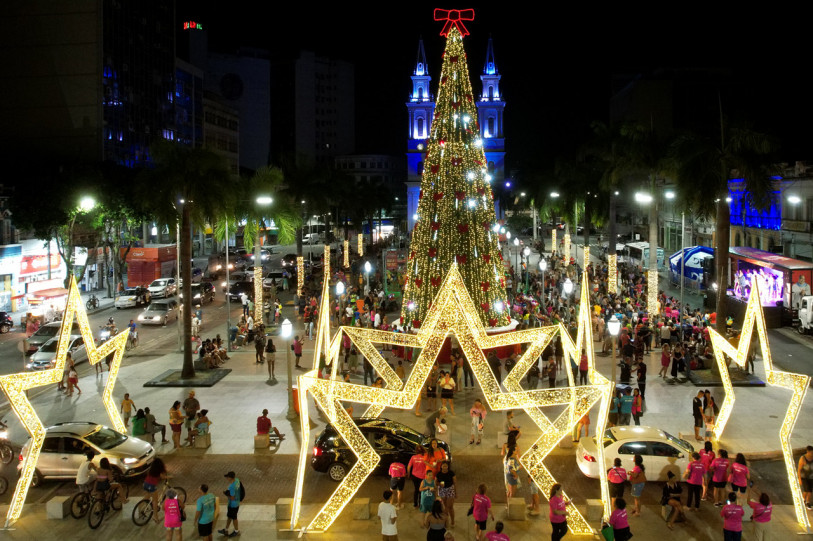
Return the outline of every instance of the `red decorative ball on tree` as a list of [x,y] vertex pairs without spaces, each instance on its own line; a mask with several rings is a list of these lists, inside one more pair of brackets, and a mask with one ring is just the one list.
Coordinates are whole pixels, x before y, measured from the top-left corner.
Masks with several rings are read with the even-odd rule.
[[467,256],[465,255],[458,254],[456,257],[456,260],[458,264],[466,264],[467,260]]
[[416,328],[420,328],[421,324],[421,320],[415,319],[412,322],[412,327],[418,329]]
[[482,258],[487,264],[490,263],[491,255],[489,254],[483,254]]
[[432,173],[436,175],[439,171],[439,167],[440,168],[439,164],[432,164],[430,168]]
[[469,232],[469,224],[458,224],[457,227],[458,233],[463,234],[465,234]]
[[441,278],[439,277],[431,277],[430,280],[430,282],[433,287],[437,287],[439,286],[441,282]]
[[437,249],[435,248],[431,248],[428,250],[428,254],[430,258],[433,258],[437,256]]
[[422,286],[423,280],[419,278],[415,278],[414,280],[415,286],[419,288]]
[[481,290],[482,288],[483,292],[487,292],[489,290],[490,286],[490,282],[481,282]]
[[489,321],[489,325],[490,327],[494,327],[497,325],[498,321],[498,319],[496,318],[490,318]]
[[435,231],[439,230],[440,227],[440,223],[438,222],[433,222],[435,221],[431,222],[431,228],[434,232]]
[[455,196],[458,201],[462,201],[465,197],[465,192],[463,191],[455,191]]
[[433,194],[433,198],[436,202],[441,200],[444,196],[444,194],[443,192],[440,192]]

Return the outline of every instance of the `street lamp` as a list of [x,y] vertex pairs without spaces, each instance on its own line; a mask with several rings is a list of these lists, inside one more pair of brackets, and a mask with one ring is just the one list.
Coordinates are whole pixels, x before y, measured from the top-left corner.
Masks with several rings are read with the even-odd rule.
[[544,256],[540,256],[540,260],[538,265],[540,270],[542,273],[542,306],[545,307],[546,302],[546,295],[545,272],[547,268],[547,264],[546,260]]
[[573,283],[568,276],[565,281],[563,285],[563,291],[566,297],[570,295],[573,291]]
[[335,292],[336,290],[336,297],[340,297],[344,294],[345,290],[345,286],[343,282],[339,281],[336,285]]
[[526,265],[525,272],[525,284],[526,288],[525,289],[527,295],[529,288],[529,257],[531,252],[530,248],[526,246],[523,251],[524,256]]
[[286,359],[288,386],[288,405],[287,420],[295,420],[297,416],[294,409],[293,394],[293,378],[290,354],[291,346],[292,324],[287,318],[281,323],[280,330],[280,336],[287,341],[285,348],[286,350]]
[[369,293],[370,289],[369,282],[369,275],[372,269],[372,264],[368,261],[366,261],[364,265],[364,270],[366,277],[366,290],[368,290],[364,293]]
[[[519,245],[519,241],[518,237],[514,237],[513,243],[515,248],[515,274],[518,269],[519,265],[519,252],[520,254]],[[518,290],[518,284],[516,284],[516,290]],[[520,277],[521,279],[521,274]]]
[[620,330],[621,322],[617,318],[615,314],[613,314],[607,324],[608,331],[612,337],[611,352],[612,350],[612,367],[611,374],[613,385],[616,381],[616,347],[617,337]]

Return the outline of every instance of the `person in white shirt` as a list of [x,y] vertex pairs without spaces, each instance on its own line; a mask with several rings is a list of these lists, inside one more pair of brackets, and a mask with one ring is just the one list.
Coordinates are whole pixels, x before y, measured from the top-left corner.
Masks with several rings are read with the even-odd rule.
[[383,541],[398,541],[396,521],[397,519],[397,511],[395,506],[391,502],[393,494],[392,490],[385,490],[383,494],[383,501],[379,503],[377,515],[381,521],[382,535]]
[[377,311],[376,310],[374,322],[374,326],[375,328],[379,328],[381,324],[381,316],[379,312]]
[[92,451],[86,451],[86,460],[79,466],[75,480],[75,484],[79,487],[80,491],[87,491],[95,481],[96,477],[96,469],[92,462],[95,455]]
[[248,316],[249,314],[249,307],[248,302],[249,298],[245,292],[243,292],[240,296],[244,316]]

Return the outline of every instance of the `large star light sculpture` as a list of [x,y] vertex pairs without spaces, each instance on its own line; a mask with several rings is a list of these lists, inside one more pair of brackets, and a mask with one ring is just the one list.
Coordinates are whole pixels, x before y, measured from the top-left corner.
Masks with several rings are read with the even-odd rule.
[[74,318],[77,320],[91,365],[101,361],[109,354],[115,352],[103,397],[104,403],[111,420],[118,431],[125,432],[124,424],[112,399],[112,391],[124,351],[129,330],[122,332],[99,348],[95,347],[93,337],[75,280],[71,277],[68,297],[59,334],[54,367],[42,371],[26,372],[0,376],[0,387],[6,395],[13,410],[32,439],[28,454],[24,460],[19,478],[7,512],[5,527],[7,528],[19,519],[36,467],[45,436],[45,428],[26,394],[28,390],[52,384],[57,384],[63,378]]
[[[538,390],[523,390],[512,382],[513,390],[504,393],[488,365],[482,350],[529,342],[528,350],[519,363],[527,369],[549,341],[556,328],[540,328],[489,336],[482,324],[456,265],[448,273],[421,327],[416,334],[397,333],[355,328],[341,328],[337,338],[344,331],[375,366],[381,365],[380,373],[385,380],[386,388],[376,388],[343,382],[334,377],[320,379],[315,369],[299,377],[300,416],[302,433],[307,434],[310,429],[307,394],[311,394],[337,431],[358,458],[356,463],[304,531],[325,531],[334,521],[378,463],[380,459],[339,401],[343,400],[369,404],[368,414],[378,415],[385,407],[412,409],[448,334],[455,334],[492,410],[524,409],[544,433],[520,460],[542,488],[556,482],[542,463],[550,450],[572,427],[568,420],[575,416],[565,412],[553,423],[539,412],[539,407],[565,405],[575,410],[577,419],[604,395],[601,385]],[[391,370],[375,347],[376,343],[419,348],[421,352],[407,380],[402,386],[393,372],[393,382],[387,369]],[[302,493],[309,443],[303,438],[300,450],[300,459],[290,526],[293,530],[299,523]],[[573,533],[592,534],[592,529],[577,512],[572,514],[570,528]]]
[[806,532],[810,532],[810,524],[804,502],[790,443],[790,438],[810,383],[810,376],[782,371],[774,368],[759,291],[758,281],[752,277],[751,290],[737,349],[714,329],[710,329],[710,336],[716,361],[725,392],[725,397],[721,405],[713,430],[713,437],[716,442],[721,438],[734,406],[735,396],[728,365],[725,359],[728,355],[741,369],[745,367],[754,329],[756,327],[761,352],[768,384],[790,390],[792,394],[779,434],[788,479],[798,523]]

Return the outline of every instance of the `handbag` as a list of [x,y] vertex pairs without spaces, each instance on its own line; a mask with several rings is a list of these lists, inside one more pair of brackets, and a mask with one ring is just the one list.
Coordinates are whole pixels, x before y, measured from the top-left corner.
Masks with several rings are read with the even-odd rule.
[[614,532],[612,527],[608,524],[604,522],[601,529],[601,533],[605,540],[606,541],[614,541]]
[[187,519],[187,517],[184,509],[182,508],[181,507],[180,512],[181,522],[185,522]]
[[473,507],[474,509],[473,503],[473,499],[470,507],[467,512],[467,516],[469,516],[473,515]]

